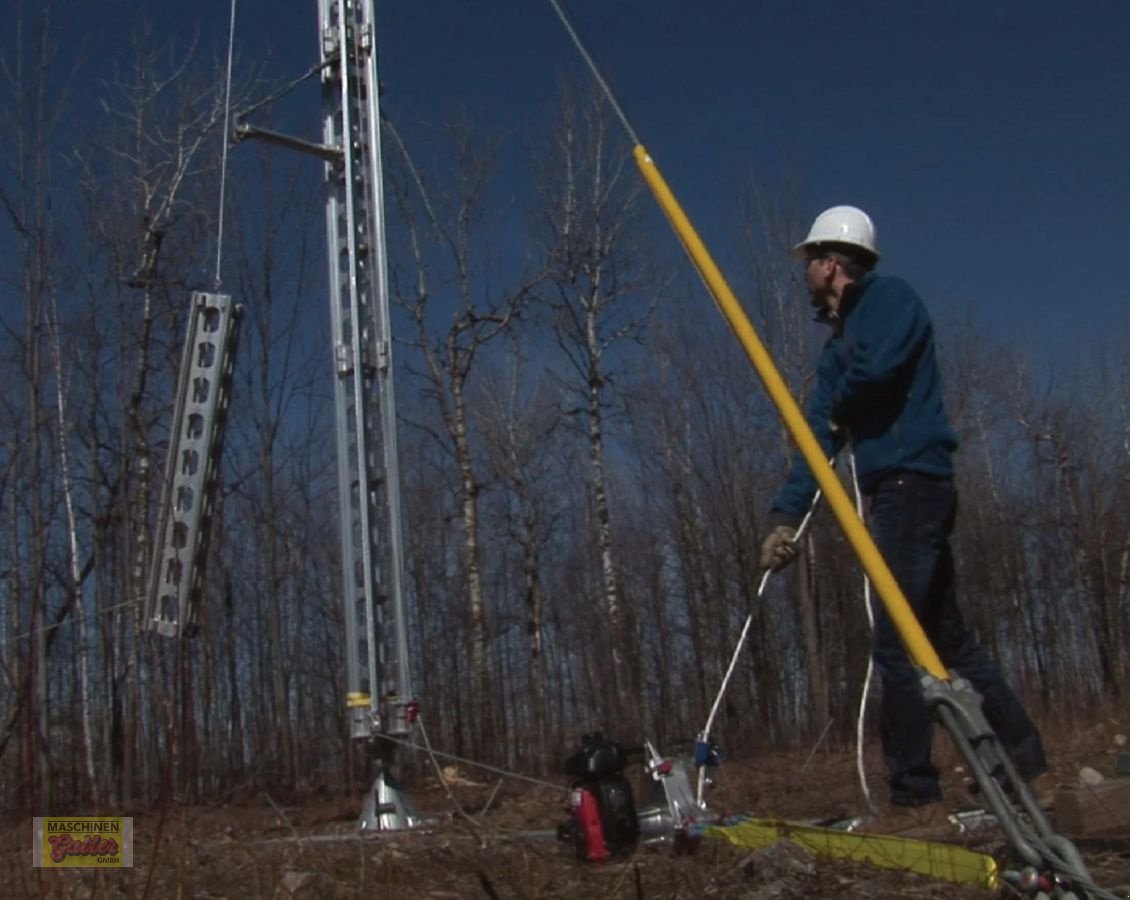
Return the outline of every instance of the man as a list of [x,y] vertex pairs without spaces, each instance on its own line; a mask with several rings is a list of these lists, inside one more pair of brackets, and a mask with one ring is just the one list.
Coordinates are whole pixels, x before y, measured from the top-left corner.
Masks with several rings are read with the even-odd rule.
[[[919,622],[947,668],[967,678],[983,698],[985,714],[1025,780],[1031,781],[1037,796],[1051,787],[1040,736],[996,665],[966,625],[955,599],[954,563],[949,542],[956,511],[952,456],[959,444],[946,416],[931,321],[922,301],[906,281],[872,272],[879,258],[874,225],[861,209],[838,205],[821,213],[794,252],[804,261],[806,284],[819,319],[833,329],[820,356],[806,418],[828,458],[851,442],[861,489],[868,501],[870,532]],[[944,815],[938,769],[931,763],[932,716],[922,696],[918,675],[886,610],[878,605],[872,653],[882,681],[881,742],[889,774],[891,808],[872,828],[895,833],[933,822]],[[796,529],[812,501],[817,486],[809,466],[798,454],[770,514],[770,530],[761,547],[761,567],[778,570],[794,559]]]

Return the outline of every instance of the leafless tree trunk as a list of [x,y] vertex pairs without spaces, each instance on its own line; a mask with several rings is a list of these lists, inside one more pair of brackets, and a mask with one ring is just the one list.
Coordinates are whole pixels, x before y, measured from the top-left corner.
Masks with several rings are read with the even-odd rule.
[[67,381],[59,332],[58,304],[52,303],[49,322],[54,360],[55,395],[58,431],[58,449],[68,543],[67,547],[70,602],[75,613],[80,721],[82,754],[90,797],[95,808],[99,808],[100,794],[93,747],[89,649],[85,600],[83,594],[78,531],[70,458],[68,449],[69,435],[67,405]]
[[645,708],[640,673],[629,661],[638,657],[638,638],[631,629],[632,613],[625,608],[615,547],[607,465],[607,409],[612,398],[611,381],[622,346],[640,337],[652,310],[659,285],[649,279],[633,231],[641,185],[632,172],[627,145],[614,139],[609,111],[603,99],[593,94],[578,105],[567,90],[562,92],[561,114],[550,151],[542,158],[541,193],[552,289],[549,298],[555,336],[573,374],[567,385],[579,402],[568,412],[582,419],[588,455],[588,490],[592,506],[603,604],[608,624],[606,647],[612,663],[610,690],[604,691],[610,719],[638,726]]
[[[310,330],[306,296],[312,273],[309,229],[304,223],[318,220],[318,193],[302,194],[301,167],[278,167],[269,149],[259,160],[259,172],[252,182],[265,196],[258,204],[249,196],[237,209],[255,209],[254,217],[234,216],[233,263],[240,300],[248,309],[242,353],[248,361],[236,393],[241,415],[234,425],[231,450],[238,454],[238,464],[248,471],[230,508],[255,538],[256,559],[234,559],[258,595],[265,626],[263,670],[269,692],[270,739],[260,749],[264,757],[277,759],[280,784],[292,790],[301,778],[299,735],[307,725],[300,716],[305,669],[293,665],[302,642],[304,562],[294,543],[305,542],[312,550],[315,542],[302,532],[302,495],[305,489],[297,470],[316,453],[317,436],[304,411],[315,395],[318,372],[329,372],[332,348],[328,339],[323,347],[302,338]],[[233,193],[241,199],[247,191],[241,184]]]
[[[170,350],[182,338],[192,268],[203,257],[200,242],[213,220],[211,208],[224,92],[215,72],[199,77],[193,47],[176,59],[168,48],[156,49],[144,29],[134,39],[132,68],[108,85],[98,134],[70,154],[85,207],[86,248],[92,261],[103,263],[109,271],[86,275],[94,327],[105,327],[110,343],[120,348],[119,409],[109,412],[122,427],[104,440],[119,441],[109,516],[125,569],[114,591],[119,601],[103,611],[113,619],[113,638],[103,654],[113,667],[107,676],[112,716],[107,768],[114,773],[115,799],[128,808],[149,787],[148,772],[157,766],[149,749],[156,745],[149,710],[161,707],[143,695],[143,672],[146,667],[144,605],[152,546],[150,540],[157,485],[153,465],[155,423],[167,417],[173,399],[164,389],[174,381],[175,353]],[[116,298],[122,317],[113,322],[107,314]]]
[[[422,374],[440,415],[441,430],[430,430],[455,465],[462,538],[461,558],[470,616],[469,651],[472,683],[475,687],[475,718],[483,730],[476,736],[480,751],[495,738],[487,661],[488,628],[482,576],[479,500],[481,484],[477,475],[468,408],[468,389],[477,358],[485,346],[506,333],[529,299],[538,275],[523,277],[515,288],[498,290],[488,284],[481,269],[491,261],[479,258],[474,231],[490,178],[493,154],[480,152],[468,128],[453,128],[454,170],[459,180],[450,211],[434,207],[424,183],[405,152],[410,178],[394,184],[394,191],[406,230],[413,267],[410,288],[394,278],[396,301],[411,314],[416,333],[413,344],[423,360]],[[445,306],[448,310],[446,331],[436,327]],[[443,273],[433,280],[433,272],[438,265]]]
[[[754,181],[743,196],[743,227],[746,247],[750,248],[749,263],[750,303],[756,323],[780,373],[803,408],[813,382],[814,349],[826,338],[811,321],[810,307],[787,251],[795,242],[798,228],[794,202],[778,194],[772,194]],[[787,576],[795,593],[795,616],[803,653],[803,690],[784,687],[785,678],[775,687],[782,699],[775,709],[771,693],[763,699],[772,727],[785,727],[787,693],[805,698],[800,705],[804,731],[815,737],[828,721],[832,703],[829,685],[834,656],[825,640],[825,634],[843,634],[843,623],[827,620],[834,607],[831,596],[825,597],[826,580],[820,576],[833,561],[820,528],[811,528],[802,540],[799,562]],[[782,465],[796,453],[792,437],[778,422],[773,430],[779,442],[775,455]],[[766,688],[779,679],[786,663],[782,660],[760,667],[759,682]],[[757,604],[758,630],[778,630],[763,601]],[[771,495],[762,500],[762,512],[767,508]],[[841,461],[840,471],[848,469],[846,458]],[[767,647],[759,652],[772,654]]]
[[519,706],[532,709],[536,767],[543,773],[548,763],[547,688],[543,611],[545,597],[542,555],[558,519],[548,481],[554,462],[552,447],[560,421],[553,403],[544,394],[544,385],[536,373],[530,371],[521,350],[515,346],[511,364],[504,379],[488,382],[482,392],[481,427],[490,455],[491,468],[510,494],[505,513],[506,532],[520,551],[520,586],[525,615],[525,632],[528,644],[529,680],[521,679],[520,684],[529,684],[529,694]]
[[[48,689],[47,581],[50,547],[54,526],[50,501],[55,473],[48,463],[51,449],[45,445],[50,413],[46,348],[49,305],[57,287],[56,267],[61,264],[51,197],[56,188],[52,164],[52,140],[65,107],[66,95],[52,96],[49,89],[51,68],[55,58],[50,6],[40,9],[35,17],[29,19],[21,2],[8,20],[15,36],[13,56],[0,58],[0,69],[11,97],[4,154],[13,189],[9,192],[0,181],[0,202],[16,240],[18,272],[12,278],[25,302],[23,329],[11,322],[7,328],[21,346],[20,366],[26,405],[20,418],[10,421],[23,432],[13,450],[12,473],[26,501],[25,523],[14,509],[13,554],[25,553],[24,558],[12,557],[13,571],[24,573],[13,596],[13,634],[28,645],[13,673],[20,686],[25,716],[24,747],[28,807],[51,803],[50,700]],[[19,611],[26,598],[27,618]]]

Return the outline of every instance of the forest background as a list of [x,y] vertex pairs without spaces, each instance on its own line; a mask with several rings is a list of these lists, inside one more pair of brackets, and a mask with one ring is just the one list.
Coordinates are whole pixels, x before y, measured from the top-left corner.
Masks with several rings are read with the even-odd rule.
[[[51,5],[20,4],[3,46],[0,308],[0,421],[0,800],[10,809],[43,811],[103,802],[129,809],[151,802],[168,782],[188,801],[214,800],[259,787],[288,798],[367,787],[367,756],[348,738],[321,163],[250,143],[229,149],[222,241],[219,208],[226,89],[221,53],[138,26],[109,78],[86,79],[87,59],[63,56]],[[410,628],[416,691],[435,747],[526,772],[552,772],[580,734],[593,728],[675,749],[699,730],[747,613],[754,626],[716,730],[731,754],[852,738],[869,645],[860,571],[830,516],[819,516],[800,563],[757,598],[757,537],[792,451],[775,411],[639,180],[621,127],[581,75],[565,77],[528,131],[484,132],[474,115],[388,121],[385,152]],[[957,552],[964,609],[1039,718],[1065,721],[1121,695],[1130,665],[1125,639],[1130,623],[1130,360],[1116,340],[1051,362],[982,324],[971,304],[935,308],[950,413],[961,439]],[[219,250],[223,285],[245,309],[200,635],[184,644],[179,674],[173,646],[146,629],[146,584],[190,291],[211,289]],[[815,212],[787,181],[750,176],[720,200],[732,225],[726,272],[793,392],[803,398],[820,336],[788,252]],[[231,106],[244,110],[286,87],[276,70],[238,60]],[[258,111],[267,124],[310,128],[318,100],[306,82],[307,113]]]

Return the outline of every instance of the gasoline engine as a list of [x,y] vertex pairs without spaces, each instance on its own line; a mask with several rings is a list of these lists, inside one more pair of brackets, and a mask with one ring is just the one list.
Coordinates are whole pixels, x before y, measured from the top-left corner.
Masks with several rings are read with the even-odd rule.
[[583,735],[580,748],[565,761],[563,772],[573,780],[570,801],[570,819],[558,828],[559,839],[574,844],[578,858],[587,861],[601,861],[634,846],[639,836],[639,824],[631,785],[623,771],[628,764],[643,759],[643,748],[626,749],[621,743],[606,738],[599,732]]
[[[646,844],[670,844],[678,853],[694,850],[703,826],[716,819],[696,799],[690,784],[687,760],[662,757],[648,740],[642,747],[627,748],[599,732],[583,735],[580,748],[564,763],[564,773],[572,779],[569,820],[558,828],[558,838],[574,846],[578,858],[584,861],[603,861],[642,842]],[[642,762],[645,776],[644,798],[637,808],[631,784],[623,772],[627,765]],[[710,752],[699,765],[717,765],[717,747],[710,741]]]

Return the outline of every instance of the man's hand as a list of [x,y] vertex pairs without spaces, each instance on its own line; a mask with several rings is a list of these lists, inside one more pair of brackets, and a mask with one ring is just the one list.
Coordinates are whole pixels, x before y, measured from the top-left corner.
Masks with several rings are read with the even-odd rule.
[[760,568],[778,571],[792,562],[798,552],[795,540],[796,536],[796,529],[786,525],[777,525],[766,537],[762,542],[759,562]]

